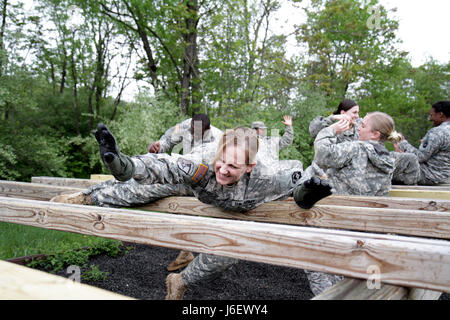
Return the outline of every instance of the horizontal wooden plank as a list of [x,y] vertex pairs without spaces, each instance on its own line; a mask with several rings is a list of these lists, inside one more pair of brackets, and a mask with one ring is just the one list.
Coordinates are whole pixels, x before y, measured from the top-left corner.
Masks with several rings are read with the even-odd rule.
[[408,289],[403,287],[396,286],[385,284],[380,284],[380,287],[371,289],[367,286],[367,280],[361,280],[346,278],[313,298],[311,300],[406,300],[408,295]]
[[[354,196],[336,196],[334,195],[321,200],[317,204],[344,206],[361,207],[398,209],[434,211],[450,211],[450,200],[442,200],[438,199],[434,200],[407,198],[401,197],[397,198],[393,197],[376,197]],[[45,186],[45,184],[37,183],[19,182],[0,180],[0,195],[23,198],[29,198],[39,200],[49,200],[55,195],[81,191],[85,188],[66,187],[55,185]],[[272,205],[265,204],[257,209],[262,212],[274,209],[280,209],[281,201],[277,201]],[[192,197],[187,201],[192,201],[186,205],[183,209],[195,206],[200,202]],[[174,201],[170,201],[171,205],[177,207],[178,200],[174,196]]]
[[[141,207],[138,209],[154,211],[232,219],[323,227],[352,230],[390,233],[450,239],[450,200],[422,200],[403,198],[375,197],[343,196],[330,196],[320,201],[311,210],[303,210],[296,205],[292,198],[282,201],[266,203],[245,214],[239,213],[227,212],[219,208],[203,203],[192,197],[169,197]],[[28,183],[10,182],[0,182],[0,195],[41,200],[47,200],[58,194],[80,191],[80,189]]]
[[29,268],[0,260],[0,300],[126,300],[133,299],[109,291],[79,283],[69,279]]
[[391,189],[398,190],[405,190],[403,189],[412,190],[419,190],[434,191],[438,190],[445,191],[450,191],[450,185],[446,185],[444,184],[442,185],[425,186],[421,185],[393,185],[392,184]]
[[362,280],[347,278],[334,285],[312,299],[313,300],[438,300],[442,293],[437,291],[429,290],[418,288],[407,288],[380,283],[378,287],[371,282],[374,280]]
[[[231,219],[312,226],[351,230],[402,234],[446,239],[450,239],[450,211],[448,211],[450,201],[442,201],[435,205],[418,201],[414,202],[405,200],[389,202],[389,198],[372,198],[363,202],[359,197],[333,196],[322,200],[310,210],[305,210],[298,207],[292,198],[282,201],[276,201],[264,204],[246,213],[238,213],[225,211],[219,208],[203,203],[192,197],[173,197],[162,199],[150,204],[138,208],[142,210],[146,210]],[[348,203],[366,205],[365,207],[340,206]],[[434,211],[423,210],[430,207],[438,210]],[[421,208],[422,210],[412,210],[412,208]],[[331,205],[336,202],[340,205]],[[382,204],[375,202],[379,200]],[[399,207],[407,209],[397,209]]]
[[346,231],[308,227],[294,226],[168,214],[138,210],[128,210],[76,205],[0,197],[0,220],[3,221],[117,239],[125,241],[214,254],[255,261],[344,275],[349,277],[366,279],[373,273],[368,273],[368,269],[376,266],[380,271],[380,281],[391,284],[450,292],[450,241]]
[[115,179],[114,176],[110,175],[102,174],[91,174],[90,178],[91,180],[100,181],[105,181],[113,179]]
[[11,197],[39,200],[48,200],[57,195],[64,194],[68,194],[84,190],[79,188],[48,185],[37,183],[20,182],[0,180],[0,196]]
[[70,187],[81,188],[85,189],[91,186],[99,183],[99,181],[96,181],[88,179],[63,178],[57,177],[52,177],[41,176],[37,177],[32,177],[31,179],[31,183],[37,183],[56,186],[61,186]]
[[412,198],[433,199],[437,199],[450,200],[450,191],[434,190],[422,190],[402,189],[391,189],[389,193],[389,196],[394,197],[405,197]]

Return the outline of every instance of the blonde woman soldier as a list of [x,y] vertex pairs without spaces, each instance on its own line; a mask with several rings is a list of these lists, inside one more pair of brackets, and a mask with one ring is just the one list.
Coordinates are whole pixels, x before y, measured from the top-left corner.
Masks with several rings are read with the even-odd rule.
[[[189,185],[198,199],[203,202],[228,210],[243,212],[253,209],[262,203],[286,198],[296,192],[295,203],[304,208],[311,208],[317,201],[330,194],[330,188],[327,182],[315,177],[311,178],[307,171],[303,172],[300,168],[285,169],[281,170],[274,175],[268,174],[263,165],[255,161],[259,143],[258,138],[254,131],[244,127],[227,130],[220,140],[216,155],[212,163],[203,163],[183,157],[176,158],[169,156],[159,157],[154,154],[150,154],[130,157],[120,153],[113,135],[104,125],[100,124],[95,135],[99,144],[101,157],[104,162],[116,179],[123,181],[133,179],[139,183],[172,183]],[[217,276],[238,261],[233,258],[201,253],[180,273],[170,273],[166,279],[167,293],[166,299],[182,299],[184,293],[188,287],[194,284],[201,284]]]
[[[133,180],[129,180],[125,182],[112,179],[92,186],[83,192],[53,197],[50,201],[76,204],[93,205],[108,207],[128,207],[141,205],[149,203],[165,197],[174,196],[194,196],[189,186],[182,184],[140,184]],[[149,153],[166,153],[170,151],[177,145],[183,145],[183,154],[200,161],[211,161],[213,158],[217,149],[218,142],[223,132],[210,124],[210,118],[205,114],[196,114],[192,117],[167,130],[163,136],[157,141],[152,143],[148,147]],[[194,255],[190,252],[182,250],[176,258],[167,267],[167,271],[174,271],[184,267],[194,259]]]
[[[338,136],[351,128],[349,119],[343,119],[320,131],[315,140],[315,160],[318,165],[326,169],[333,194],[344,195],[388,196],[395,162],[394,156],[384,147],[384,142],[389,141],[396,143],[401,139],[401,135],[395,131],[393,119],[387,114],[380,112],[374,112],[366,115],[357,128],[358,140],[338,143]],[[343,279],[341,276],[332,275],[316,272],[306,271],[312,292],[316,295]]]

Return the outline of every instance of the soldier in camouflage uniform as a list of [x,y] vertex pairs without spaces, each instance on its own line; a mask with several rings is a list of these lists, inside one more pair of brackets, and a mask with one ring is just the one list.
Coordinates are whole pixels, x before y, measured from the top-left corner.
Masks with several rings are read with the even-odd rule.
[[[203,114],[197,114],[192,118],[188,119],[167,130],[164,134],[158,141],[151,143],[148,147],[148,151],[151,153],[169,153],[173,148],[181,143],[183,144],[183,153],[188,154],[199,153],[194,150],[204,144],[211,143],[217,143],[218,139],[222,136],[223,132],[219,129],[211,125],[210,124],[210,120],[208,116]],[[207,157],[202,159],[202,161],[206,161],[211,160]]]
[[[71,195],[63,195],[55,197],[50,201],[101,206],[108,207],[130,207],[149,203],[165,197],[174,196],[193,196],[193,192],[189,186],[184,184],[139,184],[134,180],[130,180],[123,182],[114,179],[100,183],[89,188],[85,191]],[[222,131],[210,125],[210,120],[208,116],[203,114],[197,114],[192,117],[167,130],[160,140],[149,145],[148,149],[150,153],[167,153],[182,142],[183,144],[183,151],[186,156],[198,161],[211,162],[217,150],[217,143],[222,135]],[[177,258],[167,266],[167,270],[173,271],[185,266],[194,258],[192,253],[185,251],[181,251]]]
[[265,164],[269,168],[277,168],[274,170],[280,170],[283,168],[287,169],[294,168],[303,168],[302,163],[298,160],[279,160],[279,151],[287,147],[292,144],[294,137],[294,130],[292,124],[292,117],[285,115],[282,123],[286,125],[286,129],[283,136],[267,136],[267,128],[264,123],[260,121],[256,121],[252,123],[252,129],[255,130],[260,142],[257,157],[257,161]]
[[[325,128],[344,118],[348,119],[351,125],[350,129],[343,132],[336,137],[338,143],[349,141],[358,141],[358,133],[357,128],[360,124],[362,120],[359,116],[359,106],[355,101],[348,99],[342,100],[333,114],[327,117],[319,116],[315,117],[310,123],[309,128],[310,135],[314,140],[320,131]],[[327,178],[328,176],[323,169],[314,161],[313,161],[311,165],[316,175],[320,177]]]
[[414,155],[413,159],[406,159],[400,167],[402,171],[409,167],[414,174],[414,168],[417,176],[416,182],[414,179],[407,180],[405,176],[399,177],[400,181],[406,184],[432,185],[442,183],[448,183],[450,178],[450,101],[441,101],[432,105],[430,111],[429,118],[433,123],[434,127],[427,132],[418,149],[414,147],[405,140],[402,141],[396,146],[400,152],[408,152]]
[[[281,170],[276,175],[268,174],[263,165],[255,162],[258,149],[258,138],[250,128],[240,128],[229,130],[225,133],[220,141],[212,166],[183,157],[175,158],[167,155],[160,157],[154,154],[149,154],[131,157],[121,154],[112,135],[104,125],[99,124],[96,136],[99,143],[101,158],[117,180],[125,181],[132,178],[139,183],[158,183],[185,184],[191,187],[195,196],[201,201],[227,210],[243,212],[253,209],[262,203],[286,198],[294,193],[294,198],[299,206],[306,208],[310,208],[320,199],[330,194],[330,187],[326,182],[316,178],[312,178],[299,169]],[[168,292],[166,299],[181,299],[187,287],[192,284],[208,280],[218,275],[235,263],[236,259],[206,254],[200,254],[179,274],[173,273],[169,274],[166,280]]]
[[310,123],[309,128],[309,132],[312,138],[315,139],[321,130],[327,127],[344,118],[350,121],[350,129],[343,132],[336,137],[337,143],[349,141],[354,141],[358,140],[358,131],[357,129],[360,124],[362,120],[359,116],[359,108],[358,104],[354,101],[349,99],[345,99],[341,101],[338,107],[333,113],[333,114],[327,117],[319,116],[315,117]]
[[[399,140],[400,136],[394,129],[394,123],[391,117],[381,112],[370,113],[361,121],[361,125],[357,128],[358,134],[358,141],[339,142],[339,136],[350,128],[350,120],[342,119],[338,122],[320,131],[315,140],[315,160],[319,166],[327,169],[328,181],[332,188],[333,194],[346,195],[388,196],[391,185],[391,180],[394,167],[394,157],[385,147],[383,143],[387,140],[394,142]],[[305,270],[310,283],[311,290],[316,295],[344,278],[340,276]]]

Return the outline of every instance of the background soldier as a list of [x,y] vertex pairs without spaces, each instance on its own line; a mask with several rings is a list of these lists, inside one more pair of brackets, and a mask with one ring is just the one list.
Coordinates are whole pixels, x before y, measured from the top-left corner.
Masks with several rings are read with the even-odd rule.
[[[404,139],[395,146],[397,151],[402,152],[408,152],[414,154],[417,159],[410,159],[402,164],[404,167],[413,166],[418,168],[416,184],[401,177],[397,178],[406,184],[411,184],[432,185],[442,183],[449,183],[450,173],[450,101],[440,101],[432,105],[429,114],[429,120],[433,122],[434,127],[428,131],[422,140],[418,149],[414,147]],[[414,166],[415,162],[419,164]]]

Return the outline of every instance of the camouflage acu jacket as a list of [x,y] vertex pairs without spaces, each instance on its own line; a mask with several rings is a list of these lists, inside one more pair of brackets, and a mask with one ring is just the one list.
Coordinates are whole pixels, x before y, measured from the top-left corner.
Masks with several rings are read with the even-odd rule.
[[[160,149],[159,153],[167,153],[174,147],[182,142],[183,153],[186,154],[196,152],[193,149],[201,147],[202,144],[211,143],[216,143],[216,146],[219,140],[223,133],[221,130],[211,125],[209,130],[205,131],[202,141],[194,141],[193,136],[191,133],[191,123],[192,119],[190,118],[180,123],[173,127],[168,129],[165,133],[160,139]],[[179,153],[180,149],[175,151]]]
[[383,144],[373,141],[354,141],[338,143],[338,138],[334,133],[334,129],[329,127],[322,130],[315,139],[315,161],[319,166],[327,169],[328,179],[333,189],[333,193],[338,194],[344,194],[374,196],[388,196],[391,185],[392,174],[394,169],[394,158],[384,146]]
[[416,154],[420,165],[420,173],[419,184],[435,184],[447,182],[450,178],[450,122],[447,121],[436,127],[430,129],[424,137],[418,149],[414,147],[405,140],[399,143],[399,146],[402,151]]
[[186,156],[177,157],[157,154],[147,154],[139,156],[132,157],[136,167],[134,178],[137,182],[147,184],[158,183],[185,184],[191,187],[196,198],[203,202],[228,210],[243,212],[253,209],[263,203],[286,198],[291,195],[294,187],[310,177],[299,168],[284,169],[274,174],[270,170],[266,171],[264,165],[258,163],[249,175],[244,175],[239,182],[231,186],[224,186],[217,183],[213,167]]
[[258,137],[260,142],[257,157],[258,161],[268,164],[275,162],[279,160],[279,151],[287,147],[292,144],[294,137],[294,130],[292,126],[287,126],[285,132],[282,137],[276,136],[263,136],[265,137],[260,136]]

